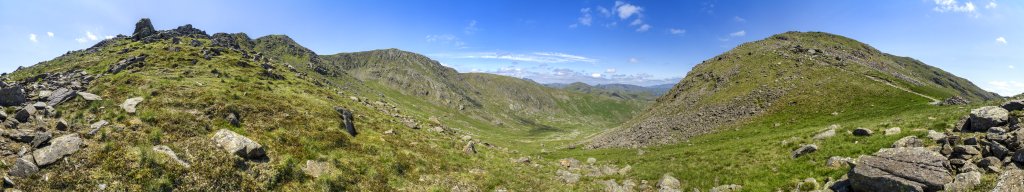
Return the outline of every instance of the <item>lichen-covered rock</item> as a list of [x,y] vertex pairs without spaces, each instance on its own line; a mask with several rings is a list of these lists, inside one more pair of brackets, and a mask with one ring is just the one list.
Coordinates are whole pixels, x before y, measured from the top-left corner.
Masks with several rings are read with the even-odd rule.
[[218,130],[211,139],[228,152],[248,159],[256,159],[265,157],[265,151],[262,145],[246,137],[232,131],[226,129]]
[[0,105],[5,107],[10,106],[16,106],[26,102],[28,97],[23,89],[20,85],[14,85],[12,86],[6,86],[0,87]]
[[664,192],[669,191],[680,191],[679,188],[681,185],[679,180],[670,175],[671,174],[665,173],[662,177],[657,183],[657,187],[660,189],[658,190]]
[[39,171],[39,169],[33,161],[33,157],[31,155],[27,155],[17,159],[15,162],[14,166],[9,169],[8,174],[12,176],[19,177],[26,177],[34,173]]
[[1009,170],[1003,172],[1000,176],[996,185],[992,191],[995,192],[1017,192],[1024,191],[1024,170],[1015,169]]
[[70,134],[52,139],[49,146],[44,147],[33,152],[33,156],[35,157],[35,161],[38,166],[42,167],[53,163],[67,155],[70,155],[78,151],[83,143],[83,140],[76,134]]
[[882,149],[874,154],[867,156],[861,156],[858,160],[858,164],[849,173],[851,188],[857,191],[936,191],[943,190],[945,184],[953,181],[953,177],[948,169],[949,165],[947,158],[938,153],[921,147],[911,147],[909,148],[890,148]]
[[128,113],[134,113],[137,111],[136,106],[145,99],[141,98],[143,97],[136,97],[125,100],[124,103],[120,106]]
[[924,142],[916,137],[917,136],[908,136],[900,139],[895,142],[891,145],[892,148],[907,147],[922,147],[924,146]]

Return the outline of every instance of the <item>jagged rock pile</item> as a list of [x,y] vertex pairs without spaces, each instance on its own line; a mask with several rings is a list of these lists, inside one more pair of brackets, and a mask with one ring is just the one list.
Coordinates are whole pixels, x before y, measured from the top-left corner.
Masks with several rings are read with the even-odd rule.
[[877,191],[968,191],[980,184],[982,175],[986,173],[1002,174],[994,191],[1024,191],[1024,174],[1021,170],[1024,166],[1024,130],[1021,122],[1024,118],[1024,100],[1008,101],[1001,106],[988,106],[975,109],[954,128],[954,133],[941,134],[929,132],[929,137],[935,140],[935,146],[924,147],[920,140],[915,137],[907,137],[894,143],[892,148],[882,149],[872,155],[862,156],[850,164],[855,164],[848,174],[849,179],[833,186],[833,190]]

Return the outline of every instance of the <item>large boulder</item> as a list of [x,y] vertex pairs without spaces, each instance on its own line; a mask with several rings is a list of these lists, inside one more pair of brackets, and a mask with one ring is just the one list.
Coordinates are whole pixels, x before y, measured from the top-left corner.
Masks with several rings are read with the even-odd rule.
[[1008,170],[1003,172],[1000,176],[998,181],[996,185],[992,191],[995,192],[1017,192],[1024,191],[1024,170],[1014,169],[1012,170]]
[[260,144],[246,137],[232,131],[226,129],[218,130],[211,139],[228,152],[248,159],[256,159],[265,157],[265,150]]
[[1007,110],[1000,107],[992,106],[986,106],[972,110],[969,118],[970,126],[970,131],[987,131],[989,128],[999,126],[1004,124],[1008,121],[1009,113]]
[[981,183],[981,173],[977,172],[967,172],[963,173],[957,174],[953,182],[949,183],[945,185],[945,191],[972,191],[973,188]]
[[1020,99],[1022,100],[1014,100],[1006,102],[1005,103],[1001,105],[1001,107],[1009,111],[1011,111],[1024,110],[1024,99]]
[[70,155],[80,150],[83,140],[76,134],[70,134],[52,139],[49,146],[39,149],[33,152],[36,164],[41,167],[53,163],[67,155]]
[[49,106],[56,106],[61,103],[68,100],[72,99],[76,95],[76,91],[69,89],[65,88],[61,88],[52,92],[49,96],[46,104]]
[[153,26],[149,18],[141,18],[136,24],[135,30],[134,31],[132,35],[132,39],[135,40],[140,40],[143,38],[156,34],[157,32]]
[[908,148],[884,148],[872,155],[860,157],[857,165],[848,173],[852,188],[856,191],[938,191],[944,189],[944,185],[953,181],[953,177],[947,168],[950,166],[945,156],[926,148],[916,147]]
[[10,106],[16,106],[26,102],[27,100],[27,96],[23,89],[20,85],[15,85],[11,86],[6,86],[0,87],[0,105],[5,107]]

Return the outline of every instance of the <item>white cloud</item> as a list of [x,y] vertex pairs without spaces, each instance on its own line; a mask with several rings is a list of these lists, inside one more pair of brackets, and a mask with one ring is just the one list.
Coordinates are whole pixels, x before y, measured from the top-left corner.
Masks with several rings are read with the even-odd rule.
[[477,23],[477,21],[475,20],[471,20],[468,25],[464,28],[464,33],[469,35],[474,34],[478,31],[479,31],[479,28],[476,27]]
[[103,39],[112,39],[116,36],[108,35],[103,37],[105,38]]
[[87,39],[83,37],[84,38],[76,38],[75,40],[79,43],[84,43],[88,41],[88,39]]
[[605,70],[605,74],[606,73],[612,74],[617,72],[618,71],[614,68],[609,68]]
[[98,40],[98,37],[89,31],[86,31],[86,36],[88,39],[93,41]]
[[628,61],[630,63],[638,63],[640,62],[639,59],[635,58],[629,58]]
[[52,36],[53,38],[55,34],[52,32],[47,32],[47,36],[52,38]]
[[997,39],[996,37],[996,42],[1000,44],[1004,44],[1004,45],[1008,43],[1006,39],[1003,37],[998,37]]
[[29,40],[33,42],[33,43],[38,42],[37,37],[37,35],[33,33],[30,33],[29,36]]
[[966,13],[972,16],[977,17],[976,8],[973,2],[967,2],[962,4],[954,0],[934,0],[935,5],[937,6],[932,9],[937,12],[949,12]]
[[651,27],[651,25],[647,24],[643,24],[635,30],[638,32],[644,32],[648,31]]
[[642,19],[638,19],[640,18],[636,19],[630,23],[630,26],[640,25],[644,24],[643,23]]
[[591,77],[597,78],[601,78],[602,75],[599,73],[593,73],[592,72]]
[[1008,68],[1011,69],[1015,69],[1015,66],[1013,65],[1008,65]]
[[743,18],[738,16],[734,16],[733,20],[736,22],[744,22],[747,21]]
[[746,34],[745,30],[741,30],[741,31],[734,32],[729,34],[729,36],[734,37],[741,37],[746,35]]
[[669,33],[673,35],[682,35],[686,33],[686,30],[682,29],[678,29],[672,28],[673,29],[669,29]]
[[989,84],[989,91],[995,92],[1001,95],[1006,96],[1010,96],[1019,94],[1024,93],[1024,83],[1016,81],[990,81]]
[[605,7],[599,6],[596,8],[598,13],[599,13],[605,17],[610,17],[611,15],[611,11]]
[[583,56],[552,52],[536,52],[527,54],[519,53],[509,53],[487,52],[477,52],[473,53],[438,54],[430,54],[433,56],[444,58],[471,59],[498,59],[524,62],[545,63],[595,63],[599,61],[596,59],[590,58]]
[[592,24],[593,18],[590,13],[590,8],[583,8],[580,10],[583,15],[579,18],[578,19],[578,23],[583,25],[585,26],[589,26]]
[[643,10],[643,9],[644,8],[620,1],[615,1],[616,7],[616,11],[620,19],[626,19],[631,17],[634,15],[638,15],[639,18],[639,16]]
[[987,9],[991,9],[999,7],[998,6],[998,4],[996,2],[992,1],[985,5],[986,10]]
[[460,48],[465,48],[465,42],[461,41],[459,38],[454,35],[450,34],[443,34],[441,35],[427,35],[425,38],[426,41],[430,43],[435,43],[448,44],[453,45]]

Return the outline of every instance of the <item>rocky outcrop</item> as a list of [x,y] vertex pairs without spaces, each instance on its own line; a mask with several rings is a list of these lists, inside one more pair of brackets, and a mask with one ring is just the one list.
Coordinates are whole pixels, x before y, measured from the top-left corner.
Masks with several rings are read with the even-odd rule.
[[340,107],[334,107],[335,111],[338,113],[341,118],[342,122],[341,126],[353,137],[357,135],[358,133],[354,125],[354,122],[352,112],[347,109]]
[[938,191],[944,189],[944,185],[953,181],[953,175],[947,170],[950,166],[945,157],[940,154],[925,148],[913,147],[909,148],[885,148],[872,155],[859,157],[857,165],[848,173],[852,189],[859,191]]
[[131,37],[132,39],[137,41],[150,36],[156,34],[157,32],[153,26],[149,18],[142,18],[135,24],[135,28],[133,33]]
[[1024,99],[1020,99],[1022,100],[1016,100],[1008,101],[1002,104],[1001,107],[1009,111],[1019,111],[1024,110]]
[[212,140],[229,153],[248,159],[255,159],[264,158],[266,154],[262,145],[246,137],[232,131],[226,129],[222,129],[213,134]]

